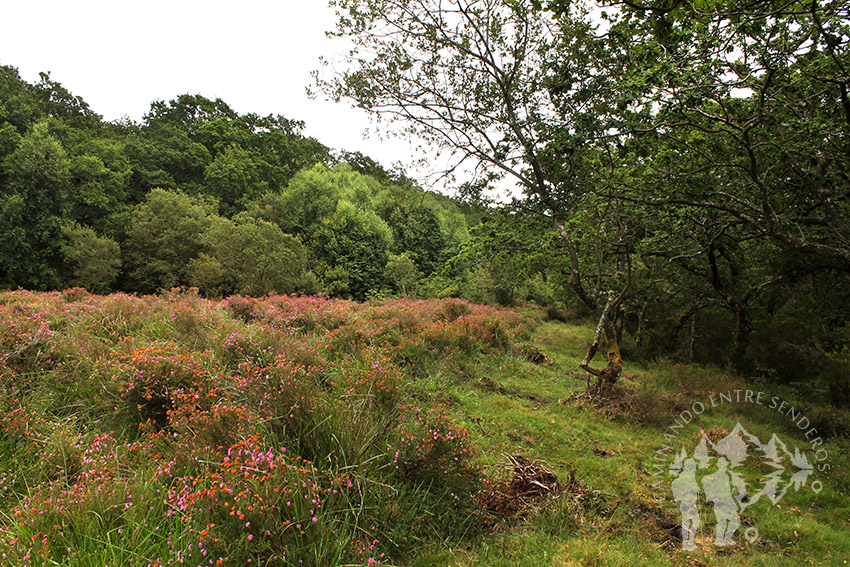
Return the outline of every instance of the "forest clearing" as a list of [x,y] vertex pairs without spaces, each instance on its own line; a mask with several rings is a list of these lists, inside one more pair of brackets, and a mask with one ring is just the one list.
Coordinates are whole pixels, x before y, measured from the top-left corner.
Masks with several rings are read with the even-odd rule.
[[[292,3],[257,0],[256,6],[169,5],[113,3],[109,10],[15,2],[0,41],[0,56],[40,53],[73,71],[60,77],[0,61],[0,563],[14,567],[314,566],[708,566],[845,565],[850,555],[850,0],[338,0]],[[78,93],[97,94],[94,77],[119,91],[98,101],[136,114],[101,115]],[[360,119],[369,120],[380,143],[354,148],[328,145],[359,129]],[[304,110],[324,128],[322,141],[304,121],[278,113]],[[176,27],[152,41],[142,22]],[[148,111],[131,108],[143,93]]]

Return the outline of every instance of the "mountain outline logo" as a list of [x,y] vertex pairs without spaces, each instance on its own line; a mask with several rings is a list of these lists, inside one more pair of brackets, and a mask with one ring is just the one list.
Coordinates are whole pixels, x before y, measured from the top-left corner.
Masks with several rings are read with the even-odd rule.
[[[766,443],[749,433],[739,421],[731,432],[715,444],[704,432],[690,456],[683,446],[668,469],[673,477],[671,484],[674,500],[680,505],[682,546],[686,550],[696,549],[695,536],[703,522],[700,513],[698,504],[700,492],[704,494],[706,502],[712,504],[716,521],[715,544],[719,546],[735,546],[734,536],[741,525],[741,513],[764,497],[774,506],[785,497],[790,487],[797,491],[805,487],[815,469],[807,456],[796,447],[792,450],[774,433]],[[748,482],[744,465],[751,463],[753,459],[758,459],[765,472],[754,482]],[[749,526],[743,535],[750,543],[758,539],[758,530]],[[818,480],[811,482],[811,490],[817,494],[823,487]]]

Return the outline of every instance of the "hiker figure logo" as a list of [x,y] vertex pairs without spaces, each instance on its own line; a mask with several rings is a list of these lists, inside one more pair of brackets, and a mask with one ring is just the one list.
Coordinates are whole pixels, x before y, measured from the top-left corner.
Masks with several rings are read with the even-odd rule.
[[[686,550],[696,549],[695,537],[702,523],[698,503],[701,490],[707,503],[713,506],[716,523],[714,542],[718,546],[730,546],[735,544],[734,536],[741,525],[741,513],[764,497],[774,505],[780,501],[792,486],[796,492],[805,486],[815,468],[796,446],[793,452],[789,451],[785,443],[774,434],[767,443],[763,443],[755,436],[750,434],[739,422],[727,436],[714,444],[705,433],[691,455],[683,448],[674,458],[669,470],[672,479],[671,486],[674,500],[678,503],[681,514],[682,547]],[[756,480],[748,482],[743,470],[746,463],[750,472],[750,464],[759,459],[763,473]],[[748,526],[743,535],[750,543],[758,539],[758,530]],[[817,494],[822,488],[821,481],[813,481],[810,488]]]

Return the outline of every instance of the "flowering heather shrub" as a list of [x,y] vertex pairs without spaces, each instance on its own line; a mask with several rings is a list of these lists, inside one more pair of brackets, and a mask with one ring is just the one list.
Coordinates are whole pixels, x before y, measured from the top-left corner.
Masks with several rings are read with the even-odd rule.
[[456,299],[449,299],[442,302],[440,311],[441,311],[439,318],[450,322],[455,320],[462,316],[471,312],[470,304]]
[[280,352],[283,352],[295,363],[311,370],[312,374],[317,376],[325,374],[331,365],[327,357],[328,351],[325,335],[318,336],[316,335],[299,335],[282,338],[278,344]]
[[72,548],[84,534],[77,533],[78,521],[86,515],[96,517],[105,533],[125,525],[127,511],[142,500],[138,491],[134,494],[137,476],[129,471],[138,468],[139,463],[130,443],[123,443],[106,433],[89,438],[87,442],[77,440],[82,451],[73,465],[75,470],[61,470],[57,477],[29,487],[28,493],[10,512],[10,516],[16,519],[15,525],[0,531],[0,543],[4,543],[8,549],[4,558],[16,565],[54,564],[70,553]]
[[173,508],[170,513],[183,516],[190,531],[198,536],[196,550],[206,549],[214,556],[233,556],[234,551],[261,564],[309,559],[311,543],[321,539],[321,532],[325,528],[322,509],[326,499],[344,487],[340,479],[321,480],[319,471],[309,463],[288,455],[285,448],[278,450],[262,446],[258,437],[251,437],[228,448],[222,459],[201,474],[176,478],[168,492],[167,498]]
[[[421,374],[453,353],[487,353],[504,348],[524,329],[525,321],[512,312],[455,301],[393,301],[372,306],[318,297],[273,296],[263,299],[236,297],[211,302],[183,289],[141,298],[120,294],[102,297],[76,289],[53,293],[0,292],[0,450],[0,565],[168,565],[265,564],[298,565],[371,564],[383,561],[381,552],[392,494],[416,493],[425,507],[473,493],[480,473],[465,431],[454,426],[445,411],[409,404],[413,372]],[[412,514],[405,529],[427,533]],[[383,497],[367,495],[377,487],[387,490]]]
[[273,360],[277,351],[274,339],[270,340],[268,333],[265,329],[232,328],[219,342],[215,349],[217,357],[229,368],[234,369],[246,361],[262,365],[268,360]]
[[223,325],[224,319],[221,312],[214,303],[205,300],[199,297],[196,288],[185,289],[175,288],[159,297],[154,303],[155,312],[164,317],[171,329],[173,338],[197,349],[210,348],[215,331]]
[[318,393],[314,377],[318,369],[299,365],[284,355],[279,355],[269,366],[257,366],[247,362],[240,364],[234,383],[236,390],[249,407],[256,411],[259,418],[265,421],[274,434],[287,441],[304,440],[310,436],[314,421],[314,417],[321,402],[316,397]]
[[222,305],[230,315],[247,323],[250,323],[263,318],[267,311],[265,304],[260,299],[248,297],[236,296],[232,296],[223,301]]
[[37,409],[20,403],[18,399],[12,399],[7,406],[7,411],[0,415],[0,431],[3,435],[2,439],[6,446],[24,453],[38,449],[49,437],[52,424]]
[[325,334],[325,341],[330,352],[334,353],[337,355],[350,356],[355,355],[360,352],[369,347],[374,334],[370,333],[368,328],[368,324],[362,324],[358,322],[357,324],[349,324],[338,327],[331,330]]
[[457,350],[466,353],[477,351],[492,351],[506,347],[509,343],[509,330],[499,319],[491,317],[478,315],[471,315],[448,322],[437,321],[422,331],[421,340],[427,348],[438,351]]
[[403,335],[413,335],[433,320],[432,308],[432,302],[428,301],[402,300],[393,300],[380,304],[370,305],[363,315],[365,319],[381,322],[384,327],[393,329]]
[[74,310],[75,326],[83,329],[90,334],[113,343],[118,342],[129,336],[135,336],[141,333],[151,315],[153,308],[151,301],[123,294],[118,293],[104,297],[90,296],[84,300],[72,304]]
[[368,399],[370,403],[384,410],[390,410],[395,407],[400,389],[405,379],[400,369],[396,367],[391,358],[380,347],[365,347],[357,358],[351,358],[337,365],[338,372],[336,374],[337,397],[347,403],[351,403],[357,400]]
[[16,302],[0,305],[0,365],[17,373],[37,371],[51,367],[56,357],[53,342],[56,332],[50,328],[49,320],[44,311],[38,310],[31,306]]
[[120,397],[136,408],[142,421],[149,418],[163,425],[169,411],[177,407],[178,403],[188,401],[194,405],[209,404],[209,400],[216,398],[217,388],[211,384],[210,364],[209,357],[202,353],[186,353],[174,342],[144,344],[132,347],[126,351],[118,351],[109,365],[112,371],[111,384]]
[[17,402],[18,388],[16,381],[16,373],[11,369],[7,367],[4,363],[0,362],[0,415],[7,413],[10,406]]
[[85,458],[88,451],[86,438],[82,433],[78,423],[73,418],[62,422],[52,423],[50,433],[43,436],[43,442],[39,448],[41,449],[37,463],[38,480],[47,479],[53,481],[60,481],[73,482],[84,472]]
[[360,306],[350,301],[329,298],[318,296],[308,297],[286,296],[271,296],[265,301],[269,308],[264,323],[277,327],[308,332],[318,330],[331,330],[349,323],[355,319]]
[[331,299],[319,296],[309,297],[273,295],[265,299],[233,296],[224,301],[225,308],[234,316],[246,322],[258,321],[275,328],[306,332],[322,329],[330,330],[347,323],[353,319],[358,305],[344,300]]
[[399,476],[403,481],[417,485],[421,484],[438,491],[447,492],[451,490],[453,496],[470,495],[480,481],[480,468],[476,461],[476,452],[469,444],[467,430],[455,427],[448,414],[439,408],[425,410],[415,405],[401,406],[399,422],[397,429],[398,439],[395,444],[388,447]]
[[362,307],[361,317],[349,324],[337,328],[326,336],[330,351],[347,355],[361,351],[371,346],[377,346],[389,354],[396,363],[419,365],[426,361],[440,360],[445,352],[459,350],[464,353],[491,352],[507,347],[529,322],[511,311],[469,304],[459,300],[397,300],[382,305]]
[[255,410],[227,399],[221,399],[209,408],[202,409],[191,403],[184,403],[169,411],[168,418],[169,428],[164,431],[165,439],[178,454],[178,458],[174,460],[168,470],[173,472],[173,464],[179,464],[194,468],[194,459],[217,454],[227,447],[247,437],[259,436],[263,433],[262,419]]
[[85,300],[91,297],[91,295],[84,288],[80,287],[73,287],[60,292],[61,299],[67,303],[73,303],[79,301]]

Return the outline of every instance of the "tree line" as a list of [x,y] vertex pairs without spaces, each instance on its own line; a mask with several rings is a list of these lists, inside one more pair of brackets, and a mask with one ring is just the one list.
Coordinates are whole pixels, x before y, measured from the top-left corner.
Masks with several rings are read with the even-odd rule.
[[140,123],[128,121],[106,122],[83,101],[44,74],[35,85],[22,80],[14,67],[0,67],[0,254],[0,287],[42,290],[81,286],[96,292],[122,291],[148,294],[178,286],[194,286],[207,295],[287,293],[322,293],[361,300],[374,293],[412,293],[422,287],[439,294],[448,286],[442,275],[443,265],[468,237],[468,225],[477,214],[444,196],[422,190],[398,171],[387,171],[370,158],[356,152],[335,152],[303,134],[303,124],[283,117],[236,113],[224,101],[186,94],[168,102],[156,101]]

